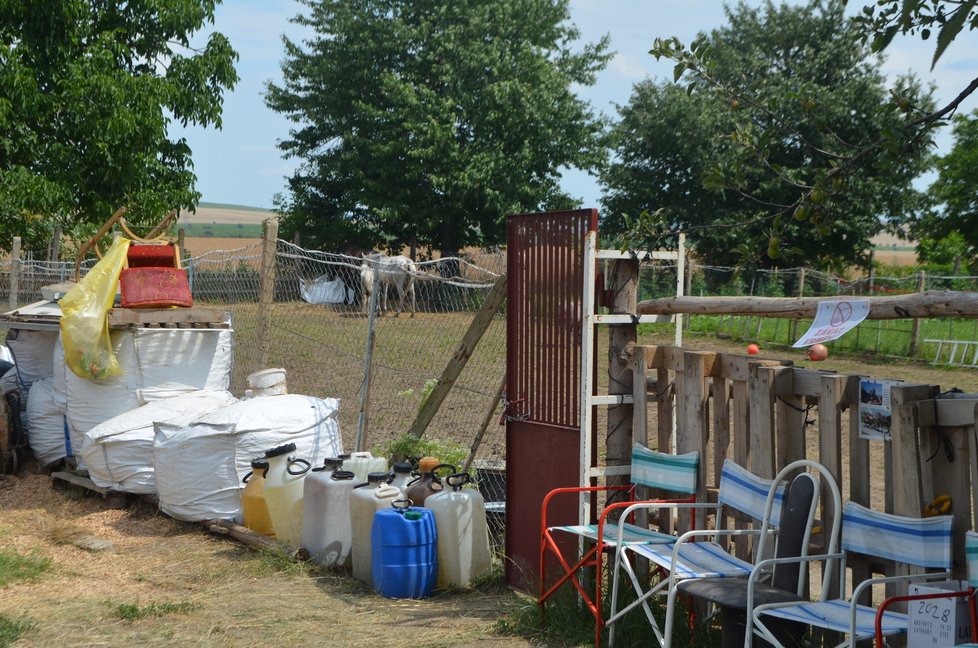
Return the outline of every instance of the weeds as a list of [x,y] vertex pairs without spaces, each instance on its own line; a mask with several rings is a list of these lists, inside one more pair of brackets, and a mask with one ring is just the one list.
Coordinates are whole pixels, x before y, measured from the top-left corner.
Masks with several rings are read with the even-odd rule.
[[187,614],[195,611],[202,607],[198,604],[185,601],[176,603],[153,603],[145,606],[141,606],[137,603],[125,603],[117,605],[115,609],[115,615],[122,620],[129,622],[149,617],[162,617],[177,614]]
[[0,648],[7,648],[11,646],[26,632],[30,631],[36,627],[36,623],[29,619],[12,620],[0,615]]
[[33,550],[29,556],[23,556],[9,549],[0,548],[0,587],[19,581],[35,581],[52,566],[50,558],[39,555]]

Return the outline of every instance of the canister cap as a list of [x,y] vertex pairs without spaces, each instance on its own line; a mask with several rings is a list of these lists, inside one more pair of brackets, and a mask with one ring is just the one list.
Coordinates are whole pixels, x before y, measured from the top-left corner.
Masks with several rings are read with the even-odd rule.
[[440,464],[440,460],[438,458],[427,456],[429,457],[423,457],[419,460],[418,467],[418,471],[421,473],[431,473],[434,469],[434,468]]
[[367,476],[367,482],[372,483],[387,482],[390,477],[389,473],[385,472],[370,472]]
[[410,474],[414,469],[410,463],[406,462],[395,462],[392,467],[393,472],[401,474]]
[[408,520],[420,520],[422,516],[421,512],[416,510],[408,510],[404,512],[404,518]]
[[267,450],[265,454],[265,458],[270,458],[279,456],[296,451],[297,447],[295,443],[290,443],[283,445]]

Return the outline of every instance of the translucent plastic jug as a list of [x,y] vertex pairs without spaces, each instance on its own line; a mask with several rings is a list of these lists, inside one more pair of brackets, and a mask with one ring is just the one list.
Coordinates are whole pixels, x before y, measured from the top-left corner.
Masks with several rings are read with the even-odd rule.
[[408,484],[412,480],[412,476],[414,469],[410,463],[406,462],[395,462],[390,469],[393,476],[389,484],[400,489],[406,493]]
[[304,480],[302,546],[310,555],[310,559],[317,563],[330,566],[348,564],[351,547],[350,497],[356,484],[353,472],[338,470],[342,463],[338,458],[326,459],[323,467],[311,469]]
[[374,589],[381,595],[391,598],[423,598],[429,596],[434,588],[438,572],[437,533],[435,522],[431,511],[424,508],[410,508],[407,500],[394,500],[394,507],[377,510],[372,527],[372,576]]
[[387,461],[384,457],[373,457],[370,452],[353,452],[343,463],[343,469],[354,472],[357,483],[361,483],[366,482],[368,474],[374,472],[387,472],[388,468]]
[[444,488],[441,479],[437,476],[437,472],[443,469],[448,470],[452,473],[456,472],[455,468],[449,464],[441,464],[437,458],[431,457],[424,457],[419,461],[418,470],[420,476],[409,483],[406,493],[407,498],[411,500],[412,506],[420,507],[425,505],[426,498]]
[[303,507],[302,509],[303,481],[310,465],[307,460],[289,455],[296,451],[296,444],[290,443],[268,450],[264,456],[270,467],[266,473],[265,498],[277,539],[293,547],[299,548],[301,542]]
[[488,527],[484,498],[477,490],[463,487],[470,481],[469,474],[451,474],[446,480],[448,488],[429,497],[425,504],[433,512],[438,532],[438,588],[470,587],[473,579],[488,572],[491,568],[491,556],[489,544]]
[[256,533],[270,537],[274,537],[275,535],[264,494],[266,475],[269,465],[264,459],[258,458],[251,461],[252,470],[244,478],[245,487],[242,493],[242,505],[243,525]]
[[356,579],[369,585],[372,585],[372,555],[371,538],[373,521],[376,511],[389,508],[392,501],[402,497],[402,492],[386,483],[389,476],[386,472],[369,473],[367,484],[356,487],[350,495],[350,511],[352,540],[351,549],[352,574]]

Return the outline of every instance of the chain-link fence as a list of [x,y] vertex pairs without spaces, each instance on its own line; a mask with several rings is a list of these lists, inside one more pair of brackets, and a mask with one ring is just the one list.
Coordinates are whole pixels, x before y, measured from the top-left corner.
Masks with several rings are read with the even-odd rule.
[[[406,302],[404,312],[396,313],[397,291],[385,285],[389,310],[368,317],[360,258],[306,250],[280,240],[275,253],[273,298],[265,304],[261,298],[262,245],[206,253],[183,260],[196,305],[226,307],[234,329],[235,351],[232,391],[242,395],[248,374],[272,366],[286,369],[289,392],[341,399],[340,424],[346,450],[363,449],[387,455],[400,438],[399,450],[412,449],[402,440],[505,266],[504,255],[489,252],[416,264],[410,276],[415,298],[415,313]],[[505,367],[505,308],[500,308],[493,318],[416,449],[439,455],[442,460],[461,465],[488,417],[492,416],[475,456],[474,469],[488,481],[481,485],[495,499],[501,499],[498,479],[505,455],[503,428],[499,424],[498,394]],[[9,261],[0,267],[0,294],[12,308],[42,299],[41,286],[74,279],[74,264],[21,261],[15,273]],[[355,447],[359,429],[361,448]],[[368,339],[372,345],[368,362]]]
[[[921,271],[902,277],[884,277],[872,275],[856,280],[847,280],[827,273],[805,268],[745,271],[739,268],[691,265],[687,277],[686,293],[692,296],[838,297],[902,295],[931,290],[978,291],[978,277],[929,275]],[[978,319],[936,318],[928,319],[866,320],[853,330],[832,343],[834,351],[894,358],[921,359],[936,364],[978,366]],[[685,319],[687,332],[726,337],[778,346],[790,347],[809,327],[812,319],[793,319],[752,316],[690,315]],[[640,280],[640,300],[674,296],[676,283],[675,265],[663,264],[645,269]]]

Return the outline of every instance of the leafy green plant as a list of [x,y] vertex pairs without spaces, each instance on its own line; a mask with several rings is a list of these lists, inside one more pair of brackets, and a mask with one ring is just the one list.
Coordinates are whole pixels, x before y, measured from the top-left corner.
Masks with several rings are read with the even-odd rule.
[[426,456],[436,457],[443,463],[451,464],[457,468],[461,468],[468,454],[468,448],[454,441],[423,438],[416,438],[408,434],[404,434],[379,447],[375,448],[373,452],[376,455],[389,457],[415,459]]
[[13,645],[26,632],[30,631],[36,627],[36,623],[29,619],[12,620],[0,615],[0,648],[7,648]]
[[153,603],[142,606],[137,603],[125,603],[117,605],[115,609],[115,615],[122,620],[130,622],[149,617],[162,617],[177,614],[188,614],[201,608],[200,604],[184,601],[175,603],[166,602],[160,603]]
[[51,568],[51,560],[32,551],[30,555],[24,557],[10,549],[2,548],[0,552],[0,587],[19,581],[35,581],[45,572]]

